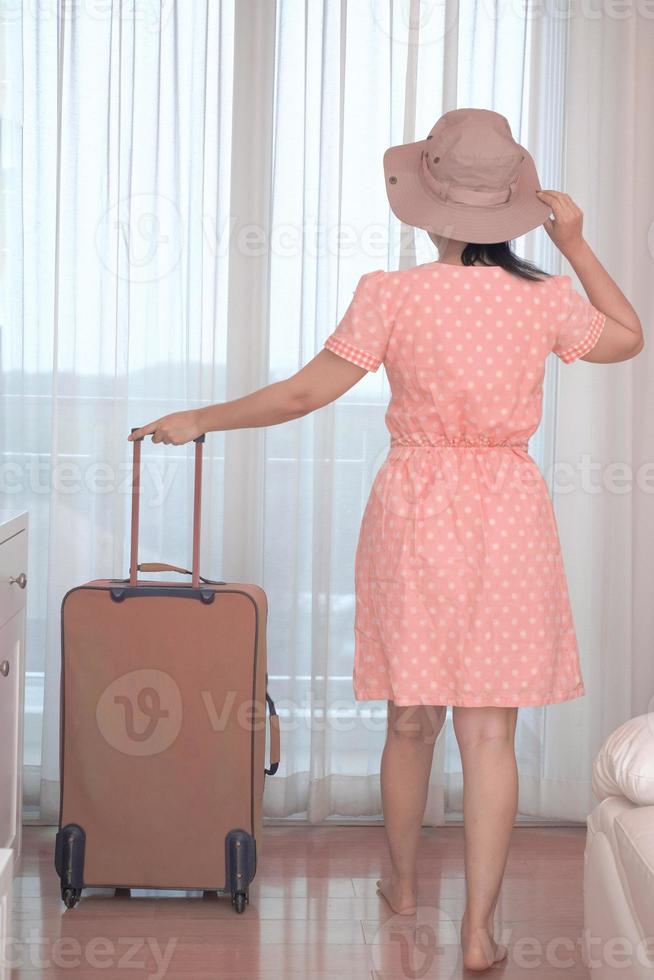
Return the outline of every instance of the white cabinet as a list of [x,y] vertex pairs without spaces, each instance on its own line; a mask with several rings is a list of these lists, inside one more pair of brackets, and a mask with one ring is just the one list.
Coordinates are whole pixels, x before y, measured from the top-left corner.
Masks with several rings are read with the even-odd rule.
[[27,569],[27,517],[26,513],[10,514],[0,511],[0,854],[4,848],[13,851],[13,871],[18,872],[20,860],[22,828],[23,705],[24,701],[25,636]]
[[12,867],[13,853],[11,849],[0,849],[0,980],[10,980],[11,974],[11,968],[10,964],[15,956],[15,950],[9,943],[11,899],[13,871]]

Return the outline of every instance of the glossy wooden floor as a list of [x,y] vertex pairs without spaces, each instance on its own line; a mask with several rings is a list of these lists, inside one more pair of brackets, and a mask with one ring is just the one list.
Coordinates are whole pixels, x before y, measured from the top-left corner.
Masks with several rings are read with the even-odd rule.
[[22,869],[14,884],[11,935],[12,980],[51,980],[57,978],[128,980],[230,978],[280,980],[455,980],[460,977],[485,976],[546,980],[589,977],[582,962],[580,938],[583,927],[582,875],[585,828],[514,828],[509,860],[496,913],[496,938],[509,946],[508,960],[481,974],[463,970],[458,942],[459,921],[464,907],[463,831],[460,827],[423,828],[418,913],[413,917],[395,916],[375,890],[375,880],[389,871],[383,827],[266,827],[257,875],[250,886],[250,901],[243,914],[236,913],[227,895],[205,898],[195,893],[136,892],[132,898],[115,897],[111,891],[86,889],[77,908],[66,910],[59,896],[59,883],[53,864],[55,827],[25,827]]

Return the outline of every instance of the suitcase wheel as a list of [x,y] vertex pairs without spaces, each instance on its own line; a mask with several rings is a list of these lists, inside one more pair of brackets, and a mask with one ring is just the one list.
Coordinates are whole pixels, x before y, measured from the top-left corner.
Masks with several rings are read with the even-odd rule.
[[83,879],[85,842],[85,830],[77,824],[71,823],[63,827],[57,832],[55,840],[55,869],[60,878],[61,896],[68,909],[74,907],[80,899],[84,883]]
[[242,913],[245,908],[246,902],[249,902],[249,898],[246,892],[240,891],[236,891],[232,897],[232,901],[235,907],[237,913]]
[[81,890],[69,886],[62,889],[61,896],[64,903],[68,909],[72,909],[79,902],[81,895]]

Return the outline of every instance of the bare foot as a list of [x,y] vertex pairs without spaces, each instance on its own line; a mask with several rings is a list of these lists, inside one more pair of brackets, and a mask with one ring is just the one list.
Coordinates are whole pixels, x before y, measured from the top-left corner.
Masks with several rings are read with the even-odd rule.
[[408,884],[404,885],[394,883],[392,878],[383,878],[376,881],[378,890],[386,900],[391,908],[395,913],[409,915],[415,914],[417,908],[416,893],[416,889]]
[[474,971],[479,972],[489,969],[493,964],[506,958],[508,951],[506,946],[495,942],[492,936],[492,928],[476,927],[470,930],[466,913],[463,914],[460,933],[464,967]]

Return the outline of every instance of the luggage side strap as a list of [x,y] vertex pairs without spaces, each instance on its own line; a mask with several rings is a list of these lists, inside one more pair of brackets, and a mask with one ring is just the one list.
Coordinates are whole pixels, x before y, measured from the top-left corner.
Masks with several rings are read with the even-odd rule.
[[266,699],[269,709],[270,750],[270,768],[265,768],[265,773],[271,775],[276,773],[280,759],[280,739],[279,718],[276,712],[274,702],[270,696],[266,691]]

